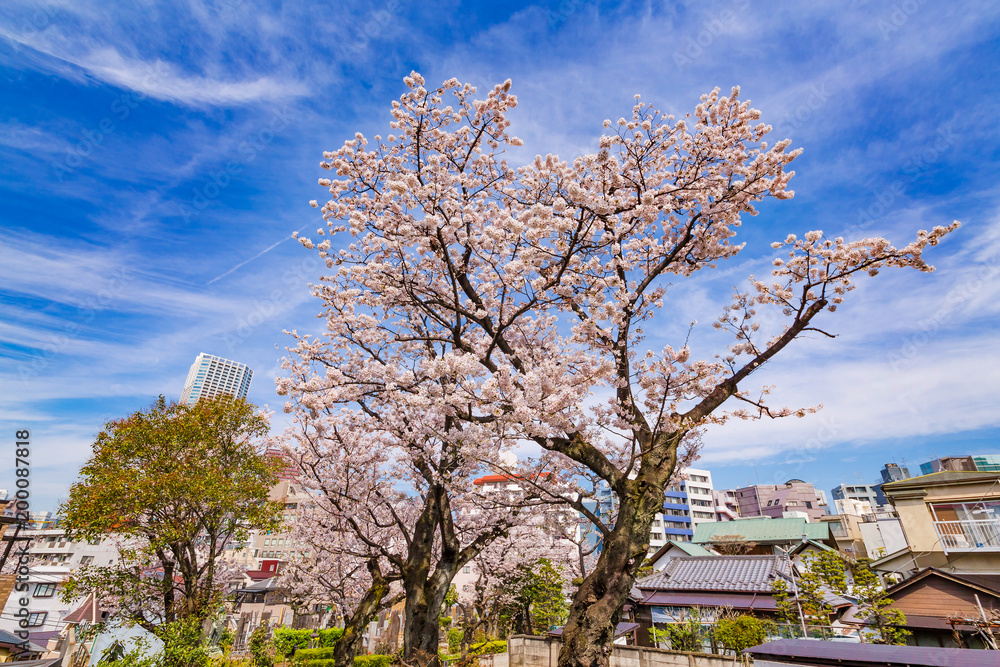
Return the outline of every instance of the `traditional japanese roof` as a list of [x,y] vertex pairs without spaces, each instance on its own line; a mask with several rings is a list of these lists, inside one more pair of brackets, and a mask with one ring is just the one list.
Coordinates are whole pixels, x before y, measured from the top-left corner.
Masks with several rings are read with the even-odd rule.
[[813,540],[807,540],[800,543],[793,548],[790,552],[792,554],[796,554],[806,549],[810,546],[814,547],[822,551],[836,552],[836,550],[820,542]]
[[885,593],[890,597],[895,593],[911,586],[931,576],[939,576],[976,589],[979,591],[995,597],[1000,598],[1000,574],[972,574],[947,572],[936,568],[930,567],[903,581],[889,588]]
[[762,593],[770,594],[775,578],[788,578],[788,567],[786,559],[776,556],[713,556],[684,556],[673,558],[663,570],[637,581],[635,586],[640,589]]
[[982,655],[988,652],[965,649],[916,646],[898,646],[827,641],[781,639],[742,651],[753,656],[756,661],[783,664],[836,665],[840,667],[860,667],[874,665],[889,667],[916,667],[931,666],[946,667],[976,664],[988,664],[989,657]]
[[830,540],[829,524],[822,522],[811,523],[800,517],[771,519],[758,518],[721,522],[707,522],[696,525],[692,543],[705,544],[715,541],[720,537],[737,535],[748,541],[759,543],[784,543],[801,541],[804,534],[807,540]]

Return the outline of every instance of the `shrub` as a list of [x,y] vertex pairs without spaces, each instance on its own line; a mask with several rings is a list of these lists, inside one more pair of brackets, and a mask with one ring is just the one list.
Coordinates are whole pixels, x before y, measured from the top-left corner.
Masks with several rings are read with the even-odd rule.
[[[359,655],[354,658],[354,667],[391,667],[392,663],[392,656],[372,654],[374,655]],[[322,659],[310,659],[301,663],[303,667],[335,667],[335,660],[331,657]],[[332,648],[330,651],[332,657]],[[323,649],[314,649],[317,650],[325,650]]]
[[481,655],[505,653],[507,652],[507,642],[504,640],[492,640],[475,645],[470,647],[469,654],[472,655]]
[[335,647],[329,647],[327,648],[297,649],[293,657],[294,663],[301,663],[322,660],[333,659]]
[[748,648],[764,643],[774,624],[767,620],[761,619],[748,615],[740,615],[733,617],[723,618],[718,621],[715,628],[715,638],[726,648],[737,654]]
[[447,642],[450,653],[455,654],[460,651],[461,642],[464,637],[464,631],[460,628],[449,628],[447,631]]
[[354,667],[390,667],[392,663],[392,656],[388,655],[381,655],[374,654],[370,655],[366,655],[356,656],[354,660]]
[[[301,650],[315,650],[307,648],[311,642],[313,630],[306,629],[294,630],[287,628],[279,628],[274,631],[273,639],[277,654],[286,657],[292,655],[292,649],[296,648],[296,657]],[[343,629],[338,628],[319,630],[318,647],[333,647],[343,633]]]

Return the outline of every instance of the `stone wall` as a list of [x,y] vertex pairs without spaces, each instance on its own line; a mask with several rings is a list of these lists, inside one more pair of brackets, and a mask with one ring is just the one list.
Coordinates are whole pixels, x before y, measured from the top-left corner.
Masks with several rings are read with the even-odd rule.
[[[731,667],[733,663],[733,656],[726,657],[709,654],[681,652],[632,646],[615,646],[612,653],[611,662],[612,667]],[[561,643],[557,638],[515,635],[508,638],[508,652],[504,661],[500,655],[480,657],[480,667],[556,667]]]

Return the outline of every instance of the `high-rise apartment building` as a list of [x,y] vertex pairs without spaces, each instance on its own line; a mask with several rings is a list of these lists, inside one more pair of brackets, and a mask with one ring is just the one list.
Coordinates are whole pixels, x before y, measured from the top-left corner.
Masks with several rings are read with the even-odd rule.
[[180,399],[183,404],[192,405],[202,398],[212,398],[224,393],[241,399],[246,397],[252,377],[252,370],[244,364],[207,354],[201,352],[190,369]]

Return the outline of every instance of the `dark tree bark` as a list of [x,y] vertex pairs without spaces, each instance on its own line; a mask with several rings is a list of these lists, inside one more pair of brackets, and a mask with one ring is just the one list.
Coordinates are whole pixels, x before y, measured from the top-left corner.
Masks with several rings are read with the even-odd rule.
[[335,667],[353,667],[354,658],[361,640],[363,631],[373,615],[380,609],[389,591],[389,581],[382,573],[377,558],[371,558],[366,565],[372,577],[372,583],[359,603],[355,611],[345,623],[344,633],[336,643],[334,653]]
[[593,570],[583,580],[573,599],[563,634],[563,645],[559,657],[558,667],[599,666],[606,667],[609,663],[615,628],[620,620],[623,606],[649,548],[649,531],[656,514],[662,510],[665,487],[671,477],[676,459],[676,448],[666,451],[667,457],[656,470],[641,472],[635,480],[625,479],[620,482],[618,518],[613,529],[605,538],[604,547]]
[[[499,523],[491,530],[480,534],[463,549],[453,520],[448,491],[441,485],[434,485],[427,493],[423,511],[412,533],[407,561],[402,566],[405,601],[404,616],[404,660],[407,664],[425,666],[438,664],[438,647],[440,639],[440,616],[452,581],[460,568],[467,564],[492,542],[505,534],[508,527],[504,522]],[[435,561],[435,537],[440,537],[439,553]]]

